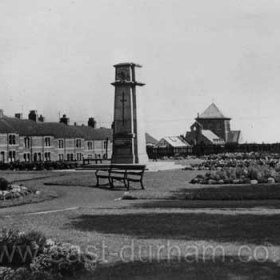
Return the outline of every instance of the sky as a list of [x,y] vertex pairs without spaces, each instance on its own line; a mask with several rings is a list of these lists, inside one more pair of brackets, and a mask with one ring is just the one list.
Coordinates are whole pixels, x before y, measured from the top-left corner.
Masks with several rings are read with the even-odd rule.
[[144,102],[142,107],[146,131],[158,138],[186,133],[198,113],[202,113],[213,101],[225,115],[232,118],[231,125],[233,129],[241,129],[244,141],[251,142],[280,142],[280,0],[100,0],[0,0],[0,106],[9,117],[20,111],[26,119],[28,112],[35,109],[49,121],[58,121],[59,115],[67,114],[71,122],[86,123],[88,118],[92,116],[96,119],[99,126],[110,127],[113,115],[114,89],[110,83],[114,80],[114,64],[121,62],[135,62],[142,65],[138,78],[147,85],[139,92]]

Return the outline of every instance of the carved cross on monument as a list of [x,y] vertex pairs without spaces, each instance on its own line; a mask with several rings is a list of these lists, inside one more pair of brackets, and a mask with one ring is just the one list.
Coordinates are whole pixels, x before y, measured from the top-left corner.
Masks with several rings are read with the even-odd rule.
[[124,116],[125,118],[124,113],[125,110],[124,103],[128,100],[124,99],[124,92],[122,92],[122,99],[120,101],[122,104],[122,124],[124,127]]

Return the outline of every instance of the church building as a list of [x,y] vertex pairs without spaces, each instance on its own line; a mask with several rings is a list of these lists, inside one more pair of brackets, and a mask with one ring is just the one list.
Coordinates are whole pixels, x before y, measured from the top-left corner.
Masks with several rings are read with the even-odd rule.
[[197,118],[196,118],[194,123],[190,126],[190,131],[186,133],[186,139],[191,145],[204,144],[208,145],[212,144],[217,145],[223,145],[227,143],[240,143],[241,139],[241,131],[231,130],[230,123],[231,118],[225,116],[213,102],[202,114],[198,114]]

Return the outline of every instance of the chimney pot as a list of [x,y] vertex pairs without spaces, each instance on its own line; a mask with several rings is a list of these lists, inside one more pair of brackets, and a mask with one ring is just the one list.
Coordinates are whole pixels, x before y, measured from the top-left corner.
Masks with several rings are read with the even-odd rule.
[[38,122],[38,115],[36,110],[31,110],[28,116],[28,119],[33,121]]
[[88,126],[94,128],[96,128],[96,122],[94,118],[92,117],[91,116],[88,120]]
[[45,120],[45,116],[44,118],[41,114],[38,119],[40,122],[44,122]]
[[16,113],[15,116],[15,118],[19,119],[23,119],[23,114],[21,113]]
[[61,117],[59,122],[62,123],[66,124],[64,125],[69,125],[69,118],[67,118],[66,114],[63,114],[62,119]]

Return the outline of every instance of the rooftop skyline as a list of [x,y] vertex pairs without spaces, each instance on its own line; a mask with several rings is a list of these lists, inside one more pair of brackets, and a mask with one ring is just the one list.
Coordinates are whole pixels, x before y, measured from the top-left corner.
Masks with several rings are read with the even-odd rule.
[[0,84],[1,106],[7,116],[12,116],[20,111],[27,119],[28,112],[35,109],[49,121],[58,121],[59,115],[66,114],[72,122],[87,123],[88,117],[94,116],[100,126],[110,127],[113,115],[114,89],[110,84],[114,79],[114,65],[123,62],[136,62],[142,66],[138,80],[146,84],[141,90],[145,105],[143,109],[145,117],[146,131],[158,139],[164,136],[185,134],[198,113],[202,113],[213,101],[225,116],[232,118],[231,124],[232,128],[241,130],[245,141],[252,142],[280,142],[280,110],[278,110],[280,85],[280,2],[275,0],[268,1],[237,0],[214,0],[210,2],[206,0],[159,0],[155,1],[141,0],[137,1],[125,0],[70,1],[4,0],[0,2]]

